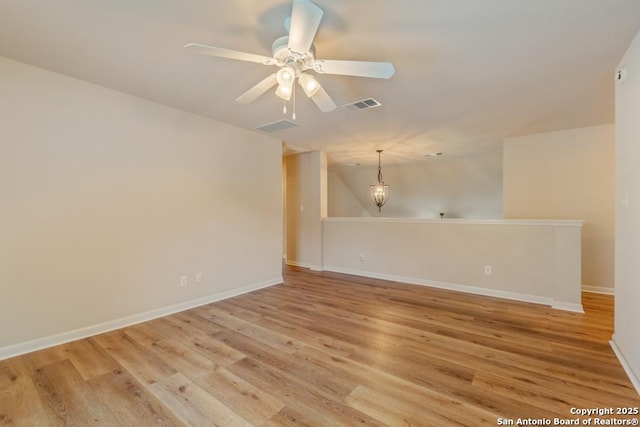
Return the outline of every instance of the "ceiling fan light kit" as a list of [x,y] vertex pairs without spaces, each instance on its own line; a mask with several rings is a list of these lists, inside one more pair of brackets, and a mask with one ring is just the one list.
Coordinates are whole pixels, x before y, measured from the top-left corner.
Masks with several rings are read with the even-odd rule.
[[313,42],[324,12],[310,0],[293,0],[291,16],[285,20],[285,28],[289,31],[289,35],[278,38],[272,45],[272,57],[264,56],[194,43],[188,44],[184,47],[198,54],[257,63],[269,66],[278,66],[279,70],[252,87],[236,99],[236,102],[245,104],[252,102],[277,84],[276,95],[286,102],[294,98],[294,110],[293,115],[295,120],[295,95],[294,86],[296,79],[306,94],[323,113],[335,110],[337,106],[318,81],[311,73],[328,74],[387,79],[395,73],[393,65],[387,62],[375,62],[316,59]]

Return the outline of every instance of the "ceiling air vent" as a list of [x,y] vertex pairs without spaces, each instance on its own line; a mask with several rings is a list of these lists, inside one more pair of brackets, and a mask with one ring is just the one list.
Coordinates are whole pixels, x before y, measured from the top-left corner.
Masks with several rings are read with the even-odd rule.
[[367,109],[377,107],[382,104],[376,100],[372,98],[368,98],[363,100],[357,101],[353,103],[343,105],[343,107],[350,111],[355,111]]
[[295,127],[299,126],[298,125],[290,121],[284,119],[274,122],[270,123],[256,127],[256,129],[265,132],[275,132]]

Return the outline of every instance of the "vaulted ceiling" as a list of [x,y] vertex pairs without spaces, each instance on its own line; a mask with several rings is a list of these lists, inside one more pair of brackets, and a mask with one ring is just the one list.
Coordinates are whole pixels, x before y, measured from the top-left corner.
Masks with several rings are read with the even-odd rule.
[[[373,96],[382,106],[357,112],[341,108],[324,114],[300,91],[297,97],[297,127],[271,133],[288,144],[311,150],[325,149],[334,163],[376,162],[375,148],[384,148],[386,163],[416,160],[433,151],[456,155],[498,149],[504,137],[609,123],[614,121],[613,82],[615,68],[635,33],[640,29],[640,0],[314,0],[325,12],[314,43],[318,58],[393,62],[397,73],[389,80],[323,75],[316,76],[339,106]],[[290,1],[266,0],[63,0],[3,0],[0,4],[0,55],[247,129],[291,117],[282,115],[282,101],[270,91],[247,106],[233,102],[239,95],[274,71],[273,66],[195,55],[182,48],[186,43],[193,42],[270,56],[272,41],[286,34],[283,24],[291,9]]]

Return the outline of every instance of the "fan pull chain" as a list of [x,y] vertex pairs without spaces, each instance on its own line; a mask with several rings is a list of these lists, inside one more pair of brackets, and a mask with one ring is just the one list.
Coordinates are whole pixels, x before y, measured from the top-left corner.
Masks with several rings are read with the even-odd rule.
[[286,116],[287,111],[286,104],[286,100],[283,100],[283,114],[285,114]]

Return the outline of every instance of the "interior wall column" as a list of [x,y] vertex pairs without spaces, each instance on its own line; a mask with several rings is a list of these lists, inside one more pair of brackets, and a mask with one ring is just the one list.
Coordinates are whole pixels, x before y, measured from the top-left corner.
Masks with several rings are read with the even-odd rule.
[[303,267],[318,271],[323,269],[323,219],[328,215],[327,188],[327,157],[325,152],[306,152],[285,157],[286,169],[286,207],[285,211],[286,231],[286,261],[288,265]]
[[322,270],[323,262],[323,240],[322,220],[327,217],[327,156],[325,151],[315,151],[310,153],[311,165],[310,171],[311,175],[311,219],[310,253],[312,258],[311,263],[313,270]]

